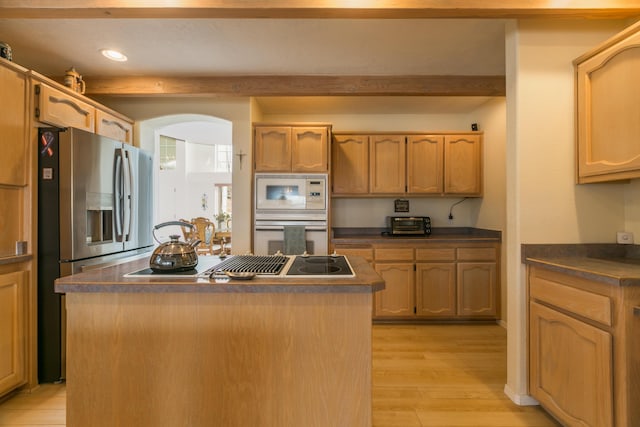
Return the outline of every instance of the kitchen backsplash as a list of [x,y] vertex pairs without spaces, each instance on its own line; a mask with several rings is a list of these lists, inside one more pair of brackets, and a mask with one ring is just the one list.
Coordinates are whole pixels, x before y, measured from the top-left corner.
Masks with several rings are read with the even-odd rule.
[[361,198],[345,199],[335,197],[332,201],[332,227],[386,227],[386,217],[395,215],[400,216],[430,216],[433,227],[473,227],[477,225],[477,215],[482,199],[470,198],[454,206],[452,211],[453,221],[448,220],[450,210],[452,205],[463,198],[448,198],[444,199],[434,198],[408,198],[410,207],[409,212],[394,213],[394,199]]

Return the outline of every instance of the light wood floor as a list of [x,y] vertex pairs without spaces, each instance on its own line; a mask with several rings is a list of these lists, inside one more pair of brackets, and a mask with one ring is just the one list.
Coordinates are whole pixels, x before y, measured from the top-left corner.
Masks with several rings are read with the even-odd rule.
[[[560,426],[539,407],[519,407],[504,395],[503,390],[506,380],[506,331],[498,325],[373,325],[373,427],[486,427],[517,427],[521,426],[544,427]],[[19,394],[0,404],[0,426],[65,426],[65,385],[44,384],[30,394]]]

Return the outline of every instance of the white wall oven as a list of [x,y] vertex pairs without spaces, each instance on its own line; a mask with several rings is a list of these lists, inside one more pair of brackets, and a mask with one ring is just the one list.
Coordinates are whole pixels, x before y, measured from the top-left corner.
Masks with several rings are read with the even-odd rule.
[[[289,227],[304,228],[303,232],[307,254],[326,254],[328,250],[328,225],[327,174],[272,174],[264,173],[255,175],[254,190],[254,229],[253,252],[257,255],[270,255],[279,251],[284,252],[285,244],[285,228]],[[290,255],[299,255],[295,253]]]

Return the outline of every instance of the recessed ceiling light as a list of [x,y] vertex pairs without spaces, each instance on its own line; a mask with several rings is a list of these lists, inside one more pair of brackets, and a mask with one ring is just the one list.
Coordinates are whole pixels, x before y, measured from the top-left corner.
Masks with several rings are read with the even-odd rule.
[[122,53],[118,51],[110,49],[102,49],[101,51],[102,55],[111,60],[122,62],[127,61],[127,56]]

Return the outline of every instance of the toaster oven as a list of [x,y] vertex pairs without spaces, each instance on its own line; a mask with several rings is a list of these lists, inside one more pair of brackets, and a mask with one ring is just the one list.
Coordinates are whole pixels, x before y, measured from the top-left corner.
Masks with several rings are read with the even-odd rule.
[[391,235],[431,235],[431,224],[430,217],[406,216],[403,217],[395,216],[388,217],[389,225],[389,230]]

